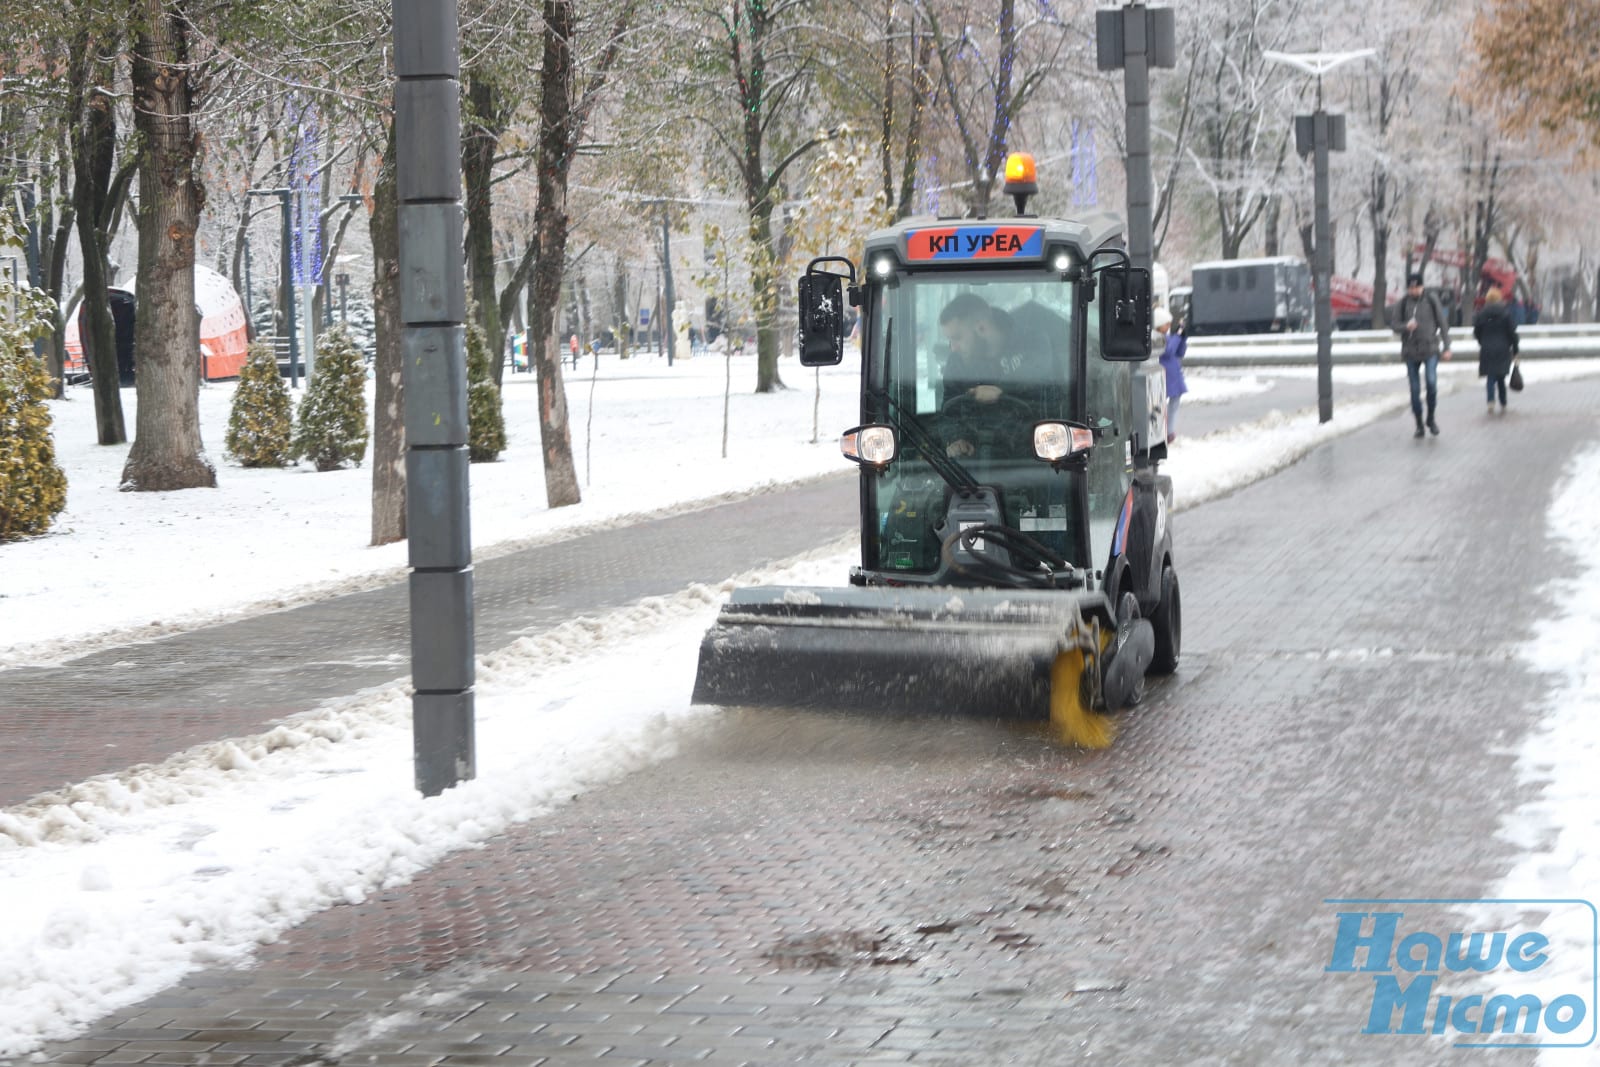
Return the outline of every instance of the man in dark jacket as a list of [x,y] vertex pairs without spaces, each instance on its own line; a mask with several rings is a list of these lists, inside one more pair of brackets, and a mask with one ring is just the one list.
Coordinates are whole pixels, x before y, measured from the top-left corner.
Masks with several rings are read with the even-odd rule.
[[1484,305],[1474,318],[1473,333],[1479,344],[1478,375],[1486,379],[1488,414],[1494,414],[1497,394],[1499,410],[1503,415],[1507,402],[1506,379],[1511,372],[1513,361],[1519,350],[1519,340],[1513,315],[1498,288],[1492,288],[1486,293]]
[[[1452,356],[1446,316],[1436,297],[1424,291],[1422,274],[1414,273],[1409,276],[1406,294],[1396,306],[1394,329],[1401,339],[1401,354],[1406,366],[1410,390],[1410,399],[1416,425],[1414,437],[1421,438],[1426,430],[1437,436],[1440,432],[1435,417],[1437,397],[1437,367],[1440,359],[1449,360]],[[1426,409],[1425,414],[1421,394],[1423,377],[1426,385]]]
[[[1025,410],[1040,418],[1051,391],[1064,381],[1061,355],[1069,338],[1070,324],[1050,310],[1030,300],[1009,312],[991,306],[975,293],[957,295],[941,311],[938,325],[950,355],[943,370],[945,410],[964,410],[969,414],[995,410],[992,405],[1004,398],[1010,402],[993,417],[1014,420]],[[949,444],[950,455],[974,455],[975,445],[964,432]]]

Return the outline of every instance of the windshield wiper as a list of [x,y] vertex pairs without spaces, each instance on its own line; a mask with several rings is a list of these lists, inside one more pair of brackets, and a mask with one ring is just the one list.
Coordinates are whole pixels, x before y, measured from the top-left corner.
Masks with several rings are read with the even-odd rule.
[[908,411],[885,391],[881,394],[891,407],[891,422],[911,446],[954,490],[971,491],[981,486],[965,467],[947,453],[943,445],[912,412]]
[[[952,489],[965,493],[981,487],[969,471],[946,452],[944,446],[926,427],[913,412],[907,410],[892,397],[886,386],[877,391],[877,395],[888,405],[891,424],[907,442]],[[884,363],[886,369],[890,366],[893,326],[892,320],[885,330]]]

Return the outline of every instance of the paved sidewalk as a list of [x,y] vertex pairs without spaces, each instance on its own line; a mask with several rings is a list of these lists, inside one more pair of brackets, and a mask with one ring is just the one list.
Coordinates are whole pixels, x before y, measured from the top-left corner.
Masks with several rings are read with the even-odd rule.
[[[260,731],[267,724],[361,689],[405,679],[410,669],[407,585],[400,583],[86,655],[54,667],[0,668],[0,807],[17,804],[37,794],[141,763],[159,761],[190,746]],[[481,561],[475,565],[476,642],[480,654],[580,615],[616,609],[648,596],[675,593],[693,582],[708,582],[810,549],[856,529],[858,480],[853,467],[800,486],[764,492],[696,511],[568,537]],[[1315,403],[1315,382],[1285,377],[1265,393],[1183,409],[1185,432],[1200,434],[1256,420],[1275,408],[1289,414]],[[1341,402],[1394,390],[1393,382],[1340,390]]]
[[[1492,826],[1525,793],[1511,772],[1511,753],[1532,722],[1544,682],[1523,669],[1512,648],[1550,608],[1538,590],[1562,565],[1543,539],[1544,506],[1565,458],[1595,439],[1600,380],[1523,394],[1509,417],[1487,419],[1467,396],[1446,398],[1443,437],[1412,441],[1406,412],[1329,443],[1278,476],[1179,516],[1176,547],[1187,607],[1183,666],[1127,718],[1115,749],[1085,754],[982,723],[730,712],[683,738],[680,755],[449,859],[409,884],[316,916],[260,952],[253,967],[207,970],[47,1052],[43,1063],[243,1064],[255,1067],[804,1063],[1061,1064],[1459,1063],[1462,1053],[1437,1040],[1361,1035],[1367,1013],[1358,984],[1326,973],[1332,896],[1480,896],[1511,859]],[[1508,1050],[1496,1062],[1529,1064],[1528,1054]]]
[[[1226,373],[1237,376],[1249,375],[1270,383],[1270,387],[1263,392],[1232,398],[1217,404],[1197,403],[1186,397],[1180,406],[1178,428],[1181,437],[1193,438],[1254,422],[1275,411],[1287,416],[1318,409],[1317,381],[1313,375],[1278,375],[1262,370],[1235,370]],[[1333,408],[1336,417],[1348,405],[1383,397],[1409,399],[1408,385],[1403,365],[1397,364],[1387,369],[1392,373],[1385,379],[1355,383],[1334,381]],[[1476,382],[1470,369],[1465,372],[1440,369],[1441,419],[1450,408],[1447,398],[1462,390],[1469,381]]]

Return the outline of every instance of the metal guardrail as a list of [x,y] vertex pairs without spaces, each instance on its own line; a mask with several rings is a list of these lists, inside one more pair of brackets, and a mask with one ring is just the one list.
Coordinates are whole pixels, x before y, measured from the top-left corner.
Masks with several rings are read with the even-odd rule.
[[[1315,333],[1301,333],[1190,337],[1184,363],[1195,366],[1253,366],[1316,363],[1317,341]],[[1520,355],[1530,360],[1600,358],[1600,323],[1580,324],[1544,324],[1519,327]],[[1400,362],[1398,337],[1388,330],[1334,331],[1331,357],[1336,364]],[[1469,325],[1451,330],[1453,353],[1456,359],[1476,358],[1479,350]]]

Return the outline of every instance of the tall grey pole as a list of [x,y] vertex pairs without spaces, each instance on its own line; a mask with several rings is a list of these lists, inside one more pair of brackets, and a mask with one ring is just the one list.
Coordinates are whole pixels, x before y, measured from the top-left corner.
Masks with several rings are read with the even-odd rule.
[[406,440],[407,530],[409,554],[415,784],[426,797],[475,777],[475,639],[469,508],[465,340],[465,270],[460,168],[459,55],[456,0],[394,0],[396,163]]
[[287,188],[248,190],[249,196],[275,196],[279,201],[281,238],[280,259],[281,282],[283,298],[282,305],[288,337],[288,352],[290,364],[291,387],[298,387],[300,374],[295,311],[295,299],[292,268],[292,222],[291,191]]
[[293,280],[292,257],[292,195],[289,189],[277,190],[280,206],[283,291],[282,303],[288,336],[288,344],[291,372],[291,387],[298,387],[300,375],[300,364],[297,334],[296,309],[296,295]]
[[1141,4],[1124,8],[1124,81],[1126,116],[1127,162],[1126,166],[1129,252],[1133,266],[1150,269],[1153,261],[1153,196],[1150,158],[1149,112],[1149,64],[1145,10]]
[[1312,261],[1314,288],[1314,320],[1317,336],[1318,395],[1319,421],[1325,423],[1333,418],[1332,381],[1332,336],[1331,281],[1333,265],[1333,246],[1330,217],[1330,188],[1329,153],[1345,149],[1345,124],[1343,115],[1326,113],[1321,106],[1321,93],[1319,84],[1317,109],[1310,115],[1295,116],[1296,151],[1301,157],[1312,156],[1314,171],[1314,219]]
[[1343,53],[1286,53],[1264,49],[1263,58],[1270,62],[1289,65],[1317,77],[1316,109],[1311,115],[1295,115],[1294,126],[1297,153],[1302,159],[1312,155],[1314,170],[1314,218],[1312,262],[1314,281],[1314,320],[1317,333],[1319,421],[1325,423],[1332,419],[1332,336],[1331,281],[1333,262],[1332,234],[1329,218],[1329,151],[1345,151],[1345,124],[1343,115],[1330,115],[1323,110],[1322,76],[1343,64],[1368,58],[1377,53],[1369,48]]
[[253,343],[256,339],[256,329],[253,316],[253,286],[251,274],[251,250],[250,237],[247,229],[244,236],[243,247],[243,259],[245,290],[244,301],[247,324],[247,339]]
[[1331,282],[1332,264],[1329,175],[1329,115],[1319,107],[1313,116],[1314,168],[1314,270],[1315,300],[1314,317],[1317,339],[1318,394],[1319,423],[1326,423],[1333,418],[1331,343],[1332,339]]
[[663,325],[668,367],[673,365],[675,345],[674,318],[674,306],[675,298],[670,257],[670,208],[663,200],[663,255],[664,289]]
[[1096,12],[1097,65],[1100,70],[1123,69],[1124,77],[1127,157],[1126,164],[1129,256],[1133,266],[1149,269],[1153,266],[1153,185],[1150,162],[1149,104],[1149,72],[1152,67],[1174,67],[1176,62],[1174,14],[1170,8],[1148,8],[1140,1],[1122,8],[1101,9]]

